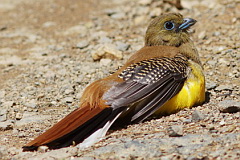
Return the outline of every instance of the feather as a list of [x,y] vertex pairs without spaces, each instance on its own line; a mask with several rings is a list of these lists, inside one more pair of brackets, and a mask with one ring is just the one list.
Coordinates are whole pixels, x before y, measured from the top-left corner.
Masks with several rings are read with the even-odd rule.
[[127,116],[132,116],[131,121],[132,123],[141,122],[150,116],[166,102],[178,93],[181,89],[186,79],[188,70],[187,69],[188,67],[186,62],[187,58],[178,54],[176,57],[170,58],[162,57],[164,58],[156,58],[144,61],[139,62],[130,66],[123,71],[120,75],[125,81],[116,85],[109,89],[109,91],[102,97],[108,102],[106,103],[114,108],[129,106],[135,107],[134,109],[130,109],[132,114],[127,114]]
[[[123,108],[118,109],[113,111],[113,109],[109,107],[102,109],[98,107],[93,109],[89,110],[89,107],[84,107],[75,110],[51,128],[25,146],[23,148],[24,151],[29,151],[37,149],[37,147],[42,145],[46,145],[51,149],[55,149],[72,145],[73,143],[77,144],[81,142],[96,131],[105,126],[105,125],[108,121],[112,124],[114,119],[123,111]],[[107,133],[105,132],[104,131],[100,137],[104,136]],[[99,139],[94,140],[99,142]]]

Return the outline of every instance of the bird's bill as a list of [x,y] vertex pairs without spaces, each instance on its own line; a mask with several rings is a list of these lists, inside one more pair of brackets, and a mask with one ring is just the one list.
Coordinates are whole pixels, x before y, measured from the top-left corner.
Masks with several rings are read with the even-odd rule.
[[191,26],[195,24],[197,21],[195,19],[189,18],[184,18],[184,22],[178,27],[178,30],[182,30],[187,29]]

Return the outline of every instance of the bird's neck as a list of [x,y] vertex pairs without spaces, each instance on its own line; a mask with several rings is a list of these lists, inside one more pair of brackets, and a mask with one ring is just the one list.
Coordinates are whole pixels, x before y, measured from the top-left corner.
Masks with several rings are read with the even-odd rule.
[[164,44],[164,43],[160,41],[160,42],[153,44],[155,43],[146,43],[149,41],[145,41],[145,47],[156,46],[170,46],[175,47],[179,49],[180,53],[184,55],[193,61],[201,65],[202,65],[200,59],[198,52],[195,46],[194,45],[193,41],[190,39],[186,39],[184,43],[177,43],[177,45],[168,44]]
[[191,40],[186,43],[181,44],[178,48],[179,48],[181,54],[185,55],[187,57],[193,61],[197,63],[202,66],[198,52],[192,41]]

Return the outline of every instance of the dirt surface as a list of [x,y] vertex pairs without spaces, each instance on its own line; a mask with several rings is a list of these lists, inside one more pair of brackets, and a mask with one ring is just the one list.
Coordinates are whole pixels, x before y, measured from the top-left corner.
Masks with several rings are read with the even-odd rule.
[[[0,0],[0,7],[0,107],[0,159],[120,159],[226,159],[238,159],[240,155],[240,104],[239,99],[240,85],[240,0],[182,1],[183,10],[179,10],[169,3],[153,0],[127,1],[110,0],[106,1],[90,0],[86,1],[64,0]],[[124,63],[129,56],[143,46],[145,30],[151,19],[160,14],[168,12],[180,12],[186,17],[195,18],[198,22],[193,28],[193,39],[199,51],[204,68],[207,82],[207,100],[204,105],[184,110],[172,115],[129,126],[125,128],[109,133],[104,140],[85,150],[81,150],[76,147],[72,147],[46,152],[42,150],[35,152],[22,152],[21,147],[35,137],[43,132],[66,115],[78,107],[79,99],[85,87],[92,82],[109,74]],[[111,48],[111,57],[101,57],[96,60],[96,54],[104,48]]]

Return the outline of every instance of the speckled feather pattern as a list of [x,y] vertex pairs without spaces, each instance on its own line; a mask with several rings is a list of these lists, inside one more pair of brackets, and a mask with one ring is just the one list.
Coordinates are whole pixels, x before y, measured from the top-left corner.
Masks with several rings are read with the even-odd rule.
[[121,78],[125,80],[125,81],[130,80],[130,79],[139,83],[146,84],[151,84],[156,82],[161,79],[170,74],[174,74],[179,73],[183,76],[181,77],[186,77],[187,75],[188,59],[184,56],[180,54],[179,54],[172,58],[165,57],[148,59],[149,60],[144,60],[140,62],[131,65],[124,70],[119,76],[119,78]]

